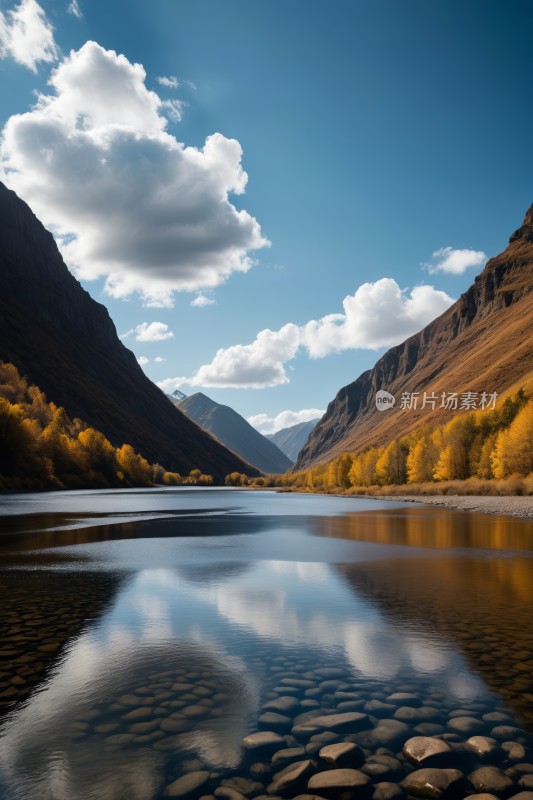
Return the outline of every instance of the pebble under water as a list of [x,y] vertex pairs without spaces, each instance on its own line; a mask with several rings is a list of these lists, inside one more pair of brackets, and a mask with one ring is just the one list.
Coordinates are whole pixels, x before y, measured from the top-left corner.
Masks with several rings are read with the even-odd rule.
[[5,800],[159,800],[168,796],[192,800],[316,797],[331,800],[492,797],[533,800],[533,557],[533,524],[529,521],[368,500],[251,492],[180,489],[159,491],[53,493],[0,499],[0,714],[0,799]]

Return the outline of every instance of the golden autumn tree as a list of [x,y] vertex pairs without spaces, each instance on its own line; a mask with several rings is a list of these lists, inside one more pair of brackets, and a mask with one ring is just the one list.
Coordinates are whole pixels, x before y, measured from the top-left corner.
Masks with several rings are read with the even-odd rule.
[[375,470],[377,481],[380,485],[399,484],[405,483],[407,478],[407,457],[409,450],[406,439],[395,439],[385,448],[377,460]]
[[408,483],[419,483],[433,481],[433,475],[439,455],[438,449],[430,436],[421,436],[410,448],[406,463]]
[[525,476],[533,472],[533,401],[529,401],[518,413],[508,428],[503,430],[498,434],[495,447],[492,456],[492,465],[495,478],[504,478],[515,473]]

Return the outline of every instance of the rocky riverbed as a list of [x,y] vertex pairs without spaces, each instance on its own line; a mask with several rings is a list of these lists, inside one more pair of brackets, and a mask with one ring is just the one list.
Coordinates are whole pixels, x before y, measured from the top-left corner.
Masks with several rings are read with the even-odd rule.
[[530,737],[501,703],[473,701],[450,705],[443,692],[436,691],[429,680],[415,685],[356,680],[348,670],[336,667],[309,668],[309,664],[279,656],[264,666],[267,691],[262,695],[260,712],[242,741],[240,762],[231,767],[212,763],[195,743],[202,742],[201,731],[214,733],[231,697],[231,686],[222,687],[210,671],[182,668],[151,673],[114,700],[93,705],[71,723],[69,734],[80,752],[91,752],[90,740],[102,740],[107,750],[122,751],[122,757],[134,761],[146,747],[157,752],[164,763],[164,782],[144,797],[173,797],[185,800],[244,800],[248,798],[324,798],[328,800],[400,800],[404,798],[462,798],[473,795],[480,800],[515,797],[519,800],[533,800],[533,762]]

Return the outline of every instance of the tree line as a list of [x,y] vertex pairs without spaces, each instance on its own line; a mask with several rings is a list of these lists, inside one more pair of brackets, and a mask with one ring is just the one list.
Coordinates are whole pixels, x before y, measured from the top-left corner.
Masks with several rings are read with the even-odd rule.
[[460,413],[444,424],[421,427],[410,433],[396,438],[386,446],[365,448],[353,453],[345,453],[326,464],[271,478],[267,485],[285,486],[307,491],[345,491],[407,484],[436,483],[448,481],[462,481],[473,478],[489,480],[531,475],[533,471],[533,399],[521,389],[494,409]]
[[168,471],[158,464],[151,464],[129,444],[116,447],[99,431],[77,418],[71,420],[64,409],[47,400],[43,392],[36,385],[30,385],[13,364],[0,362],[0,490],[30,490],[74,488],[142,487],[157,484],[172,485],[213,485],[213,476],[203,474],[199,469],[191,470],[188,476]]

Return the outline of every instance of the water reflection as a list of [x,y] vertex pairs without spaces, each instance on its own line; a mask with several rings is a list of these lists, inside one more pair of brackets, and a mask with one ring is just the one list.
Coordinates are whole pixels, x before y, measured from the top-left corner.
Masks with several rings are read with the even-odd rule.
[[[308,705],[303,708],[331,711],[347,692],[357,707],[399,691],[416,692],[431,726],[444,729],[449,712],[462,708],[477,715],[496,710],[533,724],[533,625],[530,618],[533,590],[532,525],[521,520],[470,515],[438,509],[388,507],[372,513],[366,500],[357,514],[347,512],[346,498],[328,498],[329,514],[317,512],[317,504],[285,495],[205,493],[210,504],[205,517],[196,492],[177,509],[175,495],[132,492],[132,508],[142,519],[61,530],[60,518],[49,519],[44,531],[34,531],[36,518],[3,521],[1,590],[8,600],[0,611],[0,628],[4,636],[0,698],[10,710],[0,735],[0,796],[9,800],[121,800],[156,800],[164,795],[165,786],[189,770],[228,773],[249,768],[239,742],[250,730],[257,730],[266,698],[287,693]],[[113,508],[111,492],[104,498],[113,516],[127,511],[123,494]],[[344,675],[333,687],[318,672],[326,666]],[[24,691],[11,682],[19,676],[28,683]],[[157,499],[163,497],[160,516],[155,514]],[[421,732],[409,722],[411,735]]]
[[437,549],[455,549],[470,548],[493,549],[510,551],[533,550],[533,525],[531,520],[491,514],[476,514],[434,507],[428,508],[408,507],[400,509],[391,509],[347,514],[342,516],[316,517],[313,521],[313,532],[318,535],[354,541]]
[[533,729],[533,630],[531,611],[533,604],[533,557],[504,558],[460,558],[444,554],[438,559],[417,559],[374,563],[370,565],[339,565],[338,569],[357,594],[377,604],[390,623],[405,631],[413,628],[455,643],[475,673],[481,676],[490,688],[499,693],[514,710],[523,724]]
[[[0,747],[0,760],[10,768],[4,775],[11,797],[32,800],[42,797],[117,800],[126,785],[135,800],[155,798],[168,775],[180,774],[185,759],[193,754],[207,769],[233,769],[241,762],[240,740],[258,719],[261,699],[279,680],[278,672],[268,672],[280,657],[285,665],[293,659],[306,665],[345,664],[354,677],[392,692],[396,680],[416,677],[445,693],[452,704],[487,697],[483,682],[475,677],[452,646],[426,631],[403,631],[380,612],[379,608],[339,577],[334,566],[299,562],[266,561],[205,570],[200,581],[196,568],[141,570],[124,583],[103,617],[69,646],[46,685],[8,720]],[[96,780],[90,764],[99,763]]]

